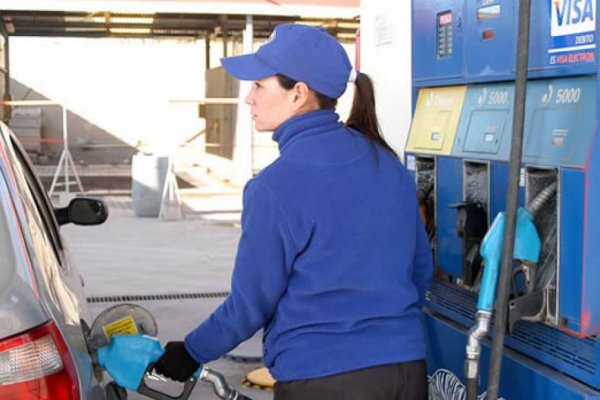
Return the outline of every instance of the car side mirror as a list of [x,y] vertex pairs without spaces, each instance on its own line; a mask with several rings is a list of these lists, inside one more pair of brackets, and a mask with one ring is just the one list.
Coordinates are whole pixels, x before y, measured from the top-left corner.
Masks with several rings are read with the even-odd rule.
[[96,225],[104,223],[108,216],[108,209],[103,201],[89,198],[75,198],[70,201],[69,206],[62,208],[55,208],[54,212],[60,226],[69,223],[73,223],[77,225]]

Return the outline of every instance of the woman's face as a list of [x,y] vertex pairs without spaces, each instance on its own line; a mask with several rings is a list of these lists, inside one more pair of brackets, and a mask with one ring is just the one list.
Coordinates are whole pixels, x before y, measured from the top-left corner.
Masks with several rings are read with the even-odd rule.
[[274,76],[252,82],[252,88],[244,100],[251,108],[251,113],[255,126],[258,131],[274,131],[278,126],[297,113],[296,95],[293,89],[287,90],[280,85],[278,79]]

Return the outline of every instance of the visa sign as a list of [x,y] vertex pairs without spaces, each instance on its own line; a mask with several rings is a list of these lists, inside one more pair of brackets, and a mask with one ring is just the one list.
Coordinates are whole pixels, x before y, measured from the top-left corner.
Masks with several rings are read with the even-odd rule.
[[551,0],[551,36],[560,36],[578,34],[586,32],[591,32],[595,31],[596,0]]

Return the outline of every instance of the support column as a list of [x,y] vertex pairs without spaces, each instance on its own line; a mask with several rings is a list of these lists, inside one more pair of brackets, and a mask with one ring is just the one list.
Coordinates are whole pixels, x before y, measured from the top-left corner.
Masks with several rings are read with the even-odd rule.
[[[247,81],[240,81],[239,100],[236,133],[234,148],[234,160],[237,172],[236,177],[239,182],[245,182],[253,176],[253,124],[249,106],[243,101],[251,88],[251,82]],[[242,40],[243,54],[253,53],[253,43],[254,39],[253,28],[253,17],[250,15],[246,15],[246,26],[243,35]]]
[[205,69],[208,70],[210,69],[210,65],[211,47],[211,34],[209,33],[208,32],[205,38]]
[[[4,61],[4,65],[2,69],[3,75],[3,82],[2,80],[3,89],[0,93],[2,93],[1,100],[6,101],[12,100],[10,84],[10,74],[9,41],[9,35],[5,28],[5,26],[0,24],[0,33],[4,41],[3,51]],[[0,119],[6,122],[10,119],[11,107],[4,105],[0,113]]]
[[228,16],[226,15],[221,15],[219,19],[220,26],[222,38],[223,50],[223,56],[226,57],[229,55],[228,48],[229,37],[228,24]]

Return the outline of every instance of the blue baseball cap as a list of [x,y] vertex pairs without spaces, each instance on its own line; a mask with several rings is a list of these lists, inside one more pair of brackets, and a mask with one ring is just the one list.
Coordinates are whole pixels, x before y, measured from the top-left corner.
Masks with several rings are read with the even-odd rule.
[[323,29],[299,24],[283,24],[276,27],[268,40],[255,53],[224,58],[220,59],[224,68],[230,75],[242,80],[258,80],[280,74],[297,81],[304,82],[313,90],[328,97],[335,99],[339,98],[345,91],[353,69],[344,49],[338,41]]

